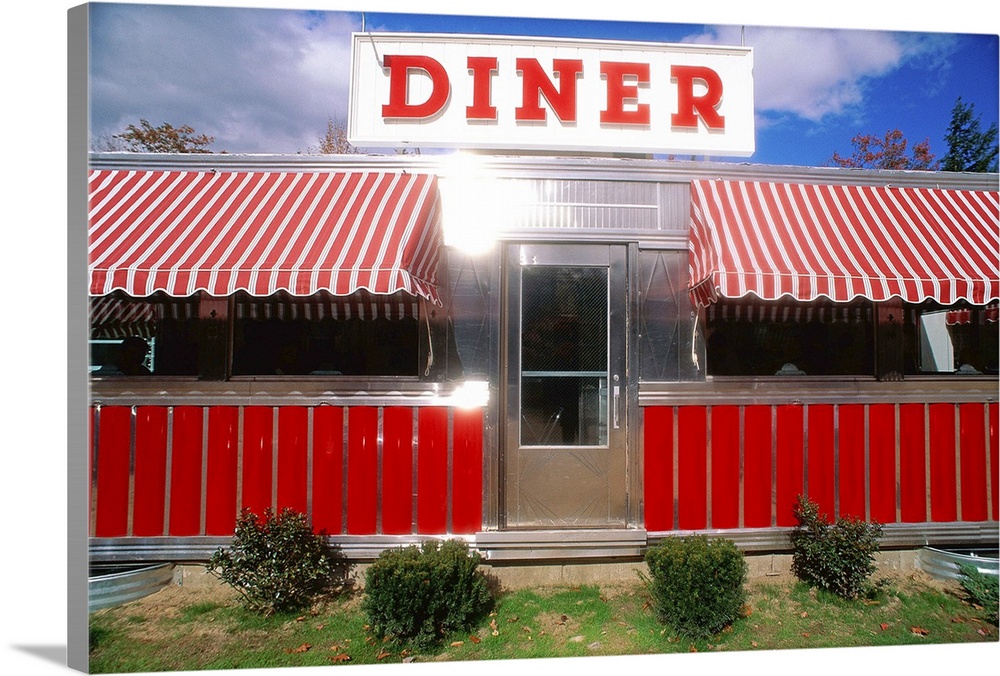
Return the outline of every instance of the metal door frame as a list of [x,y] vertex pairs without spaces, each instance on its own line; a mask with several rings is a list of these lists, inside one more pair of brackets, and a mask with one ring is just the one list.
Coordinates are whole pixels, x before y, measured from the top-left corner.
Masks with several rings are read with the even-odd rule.
[[[545,528],[545,525],[511,524],[509,511],[515,507],[510,501],[517,486],[508,484],[516,480],[509,465],[511,454],[520,451],[520,336],[521,308],[520,271],[525,265],[581,267],[607,267],[609,295],[608,320],[608,452],[612,454],[613,484],[619,486],[611,501],[619,507],[607,524],[582,527],[599,528],[634,528],[640,526],[641,508],[636,498],[642,483],[636,484],[639,474],[637,383],[634,376],[632,348],[636,345],[635,296],[638,248],[636,244],[604,242],[557,243],[541,241],[507,243],[502,258],[502,295],[500,404],[498,488],[499,528],[505,530]],[[614,403],[613,388],[617,385],[620,389],[618,400],[619,430],[613,429]],[[614,373],[620,374],[618,384],[612,380]]]

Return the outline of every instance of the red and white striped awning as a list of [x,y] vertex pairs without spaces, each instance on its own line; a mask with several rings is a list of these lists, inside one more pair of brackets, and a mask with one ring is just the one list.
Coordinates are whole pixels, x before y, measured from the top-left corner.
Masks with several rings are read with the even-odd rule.
[[324,290],[340,296],[363,290],[382,295],[402,291],[438,302],[436,275],[441,235],[438,183],[433,175],[397,172],[157,171],[92,170],[89,177],[89,294],[99,296],[118,290],[140,298],[159,291],[175,296],[187,296],[203,290],[214,296],[227,296],[241,290],[255,296],[267,296],[282,290],[300,297]]
[[704,306],[720,298],[741,298],[751,294],[766,301],[787,297],[804,302],[825,296],[839,303],[862,297],[878,302],[894,297],[915,303],[930,299],[947,306],[961,300],[979,305],[1000,299],[1000,210],[997,192],[914,188],[792,184],[748,181],[698,180],[692,182],[689,257],[692,300]]

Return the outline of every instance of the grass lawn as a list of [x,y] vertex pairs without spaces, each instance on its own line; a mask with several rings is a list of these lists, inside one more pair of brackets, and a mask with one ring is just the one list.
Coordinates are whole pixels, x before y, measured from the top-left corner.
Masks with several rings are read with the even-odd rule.
[[472,633],[449,636],[437,651],[414,654],[389,641],[376,641],[367,630],[358,593],[325,600],[306,613],[263,617],[241,609],[234,593],[226,587],[170,587],[139,601],[91,614],[91,672],[99,673],[479,660],[790,649],[852,646],[923,645],[934,643],[997,642],[997,627],[985,621],[983,611],[969,604],[957,583],[939,583],[919,573],[893,576],[890,589],[876,601],[845,601],[810,588],[790,577],[752,579],[747,585],[749,597],[744,617],[711,639],[694,641],[678,636],[655,620],[646,592],[638,581],[603,587],[589,586],[549,588],[503,592],[492,615]]

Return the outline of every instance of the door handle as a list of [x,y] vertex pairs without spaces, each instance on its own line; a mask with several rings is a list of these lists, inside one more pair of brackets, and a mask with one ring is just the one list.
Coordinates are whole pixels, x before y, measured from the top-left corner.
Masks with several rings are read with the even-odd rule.
[[620,388],[619,385],[613,385],[613,429],[620,429],[619,418]]

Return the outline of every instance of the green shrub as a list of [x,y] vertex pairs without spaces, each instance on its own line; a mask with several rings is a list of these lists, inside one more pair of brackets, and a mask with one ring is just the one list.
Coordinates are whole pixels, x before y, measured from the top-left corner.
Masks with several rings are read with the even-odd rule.
[[846,599],[852,599],[870,594],[878,589],[878,585],[873,584],[868,580],[877,568],[874,556],[879,549],[879,542],[882,532],[882,525],[875,522],[871,523],[852,517],[841,517],[831,524],[825,515],[820,513],[816,503],[800,495],[793,510],[800,526],[790,535],[793,548],[792,572],[801,580],[812,586],[828,591]]
[[296,610],[309,606],[315,598],[334,584],[346,578],[348,567],[327,543],[324,533],[314,534],[305,515],[287,508],[276,515],[268,508],[262,518],[245,509],[238,518],[231,547],[218,549],[206,565],[207,569],[237,591],[246,608],[266,614]]
[[962,586],[969,595],[972,602],[984,609],[989,620],[994,624],[998,624],[998,605],[1000,605],[1000,577],[983,573],[975,566],[967,563],[958,565],[962,575],[960,582]]
[[493,597],[488,580],[478,567],[482,557],[476,552],[470,552],[466,544],[456,540],[440,542],[427,541],[420,547],[414,546],[384,551],[366,572],[362,607],[367,616],[371,631],[379,638],[387,637],[419,649],[431,648],[449,634],[460,630],[469,631],[492,609]]
[[645,561],[649,570],[649,576],[639,573],[653,599],[653,607],[659,621],[666,623],[679,633],[694,638],[707,637],[724,629],[739,617],[746,600],[745,583],[747,571],[745,558],[732,541],[696,536],[667,538],[647,550]]

